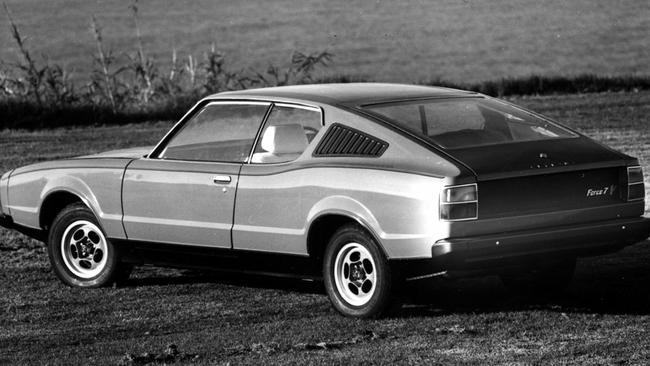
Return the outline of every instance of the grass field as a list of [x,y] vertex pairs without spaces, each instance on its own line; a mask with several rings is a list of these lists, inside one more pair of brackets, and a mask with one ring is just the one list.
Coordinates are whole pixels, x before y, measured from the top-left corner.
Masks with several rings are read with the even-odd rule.
[[[572,75],[586,73],[604,75],[646,75],[650,73],[650,9],[646,0],[610,1],[601,0],[547,1],[524,0],[476,1],[362,1],[274,0],[261,3],[252,1],[200,1],[141,0],[139,4],[144,47],[159,60],[170,60],[174,47],[184,57],[189,54],[198,57],[213,44],[226,53],[232,65],[259,69],[271,62],[281,65],[293,50],[312,52],[326,49],[335,54],[335,61],[328,73],[360,76],[379,80],[410,82],[441,78],[448,81],[465,82],[531,75]],[[127,2],[118,0],[98,1],[70,0],[51,1],[37,0],[5,0],[35,55],[47,55],[52,62],[64,65],[79,75],[88,75],[95,46],[89,27],[91,13],[95,15],[104,29],[105,41],[117,54],[135,51],[135,33]],[[8,23],[4,14],[0,19],[0,59],[8,62],[17,59],[15,45],[10,36]]]
[[[333,312],[320,284],[295,281],[151,268],[138,268],[126,287],[91,290],[72,289],[61,285],[50,270],[44,245],[15,233],[0,229],[0,364],[142,364],[151,361],[203,364],[414,364],[533,364],[544,363],[583,364],[650,364],[650,242],[646,241],[615,254],[580,260],[574,280],[566,293],[557,299],[540,300],[509,296],[496,278],[456,281],[421,281],[409,289],[412,296],[403,310],[391,318],[373,321],[349,320]],[[517,98],[513,101],[555,118],[613,147],[640,158],[646,172],[646,187],[650,187],[650,125],[646,122],[650,111],[650,92]],[[32,162],[101,151],[114,148],[153,144],[170,127],[171,121],[116,127],[76,128],[32,132],[0,130],[0,172]]]

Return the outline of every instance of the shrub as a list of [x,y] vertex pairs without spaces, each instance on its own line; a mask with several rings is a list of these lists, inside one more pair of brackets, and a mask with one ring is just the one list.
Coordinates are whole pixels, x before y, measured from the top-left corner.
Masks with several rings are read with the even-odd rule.
[[131,52],[114,53],[106,44],[100,23],[93,15],[90,19],[90,29],[96,45],[92,61],[92,70],[84,86],[74,85],[63,67],[34,59],[6,3],[4,7],[12,35],[21,57],[21,62],[10,65],[0,62],[0,113],[5,117],[0,122],[0,128],[37,128],[89,123],[127,123],[155,119],[176,119],[201,96],[222,91],[264,86],[272,86],[312,82],[314,70],[328,65],[334,55],[324,51],[313,53],[293,52],[288,66],[269,65],[265,72],[241,69],[233,70],[227,62],[226,55],[211,45],[199,61],[190,54],[180,59],[173,49],[169,67],[163,67],[160,62],[148,56],[141,38],[138,3],[134,0],[130,7],[137,47]]
[[[225,54],[212,45],[197,59],[191,54],[180,57],[173,49],[168,66],[148,55],[140,34],[138,1],[133,0],[130,7],[136,41],[134,50],[127,52],[114,52],[106,45],[100,24],[93,15],[90,19],[90,29],[95,41],[95,52],[92,59],[92,70],[85,85],[74,84],[65,69],[44,59],[36,61],[5,3],[4,8],[9,23],[11,35],[17,46],[20,61],[15,64],[0,63],[0,128],[38,128],[80,124],[115,124],[161,119],[177,119],[199,98],[204,95],[229,90],[320,82],[325,83],[370,81],[360,76],[339,75],[316,78],[316,71],[331,64],[334,55],[326,51],[307,53],[294,51],[286,64],[281,66],[270,64],[263,70],[232,69]],[[476,91],[492,96],[646,90],[650,89],[650,77],[621,76],[617,77],[582,75],[571,77],[533,75],[521,78],[508,78],[471,84],[453,83],[443,80],[434,80],[421,83]]]

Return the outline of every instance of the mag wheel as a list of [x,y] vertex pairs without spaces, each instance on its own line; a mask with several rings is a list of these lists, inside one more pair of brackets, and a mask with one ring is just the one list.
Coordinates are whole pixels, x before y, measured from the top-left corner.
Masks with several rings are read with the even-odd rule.
[[98,287],[107,285],[116,280],[121,271],[117,250],[106,237],[99,225],[92,211],[82,204],[73,204],[63,209],[54,220],[49,233],[48,242],[48,251],[53,270],[62,281],[70,286],[83,287]]
[[387,261],[372,237],[359,227],[355,226],[346,226],[338,230],[331,239],[325,253],[323,270],[326,290],[335,309],[347,316],[363,318],[379,317],[396,304],[395,300],[392,296],[392,274]]

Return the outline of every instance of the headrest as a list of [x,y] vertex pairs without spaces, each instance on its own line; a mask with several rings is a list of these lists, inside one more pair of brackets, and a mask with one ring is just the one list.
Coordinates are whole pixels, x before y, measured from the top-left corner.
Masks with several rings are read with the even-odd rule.
[[272,153],[277,154],[302,153],[304,151],[308,144],[307,138],[301,125],[297,124],[288,124],[284,125],[268,126],[265,131],[261,143],[261,147],[265,150]]

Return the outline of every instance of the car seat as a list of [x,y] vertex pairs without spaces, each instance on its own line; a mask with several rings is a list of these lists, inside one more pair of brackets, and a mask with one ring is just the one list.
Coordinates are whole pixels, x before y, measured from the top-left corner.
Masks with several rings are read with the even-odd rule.
[[300,156],[306,148],[308,144],[307,138],[301,125],[299,124],[288,124],[284,125],[267,126],[261,141],[261,148],[266,151],[253,154],[252,159],[252,163],[272,163],[285,162],[293,160]]

